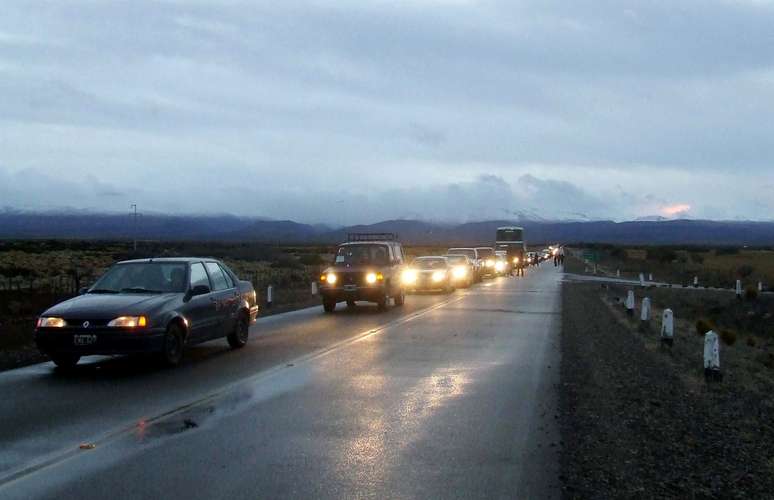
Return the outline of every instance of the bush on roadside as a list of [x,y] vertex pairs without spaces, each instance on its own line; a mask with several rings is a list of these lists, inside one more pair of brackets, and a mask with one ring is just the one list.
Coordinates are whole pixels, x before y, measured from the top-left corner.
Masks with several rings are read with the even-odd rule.
[[735,343],[737,339],[737,335],[735,331],[731,330],[725,330],[725,329],[720,332],[719,336],[723,343],[729,346],[731,346]]
[[737,273],[740,278],[745,279],[743,278],[747,278],[754,272],[754,268],[751,265],[747,264],[743,264],[737,268]]
[[703,336],[709,331],[714,329],[713,323],[709,320],[702,318],[697,320],[695,324],[696,332],[698,335]]
[[757,343],[755,337],[751,336],[748,336],[746,340],[746,344],[751,347],[756,347],[757,345]]
[[690,257],[693,262],[697,264],[703,264],[704,260],[704,256],[700,253],[696,252],[690,252]]

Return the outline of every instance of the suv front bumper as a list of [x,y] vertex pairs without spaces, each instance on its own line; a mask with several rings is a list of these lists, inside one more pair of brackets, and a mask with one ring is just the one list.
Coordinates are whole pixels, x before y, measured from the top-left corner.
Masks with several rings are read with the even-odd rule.
[[361,301],[378,302],[387,295],[387,287],[383,284],[380,285],[370,286],[325,287],[321,289],[322,300],[339,302],[348,301]]

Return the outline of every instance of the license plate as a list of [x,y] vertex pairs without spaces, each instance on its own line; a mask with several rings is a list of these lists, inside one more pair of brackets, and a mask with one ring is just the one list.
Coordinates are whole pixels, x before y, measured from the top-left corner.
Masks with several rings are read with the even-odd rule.
[[95,343],[97,339],[97,335],[73,335],[73,341],[74,345],[81,346],[90,345]]
[[343,287],[345,291],[355,291],[357,290],[357,286],[355,285],[344,285],[344,287]]

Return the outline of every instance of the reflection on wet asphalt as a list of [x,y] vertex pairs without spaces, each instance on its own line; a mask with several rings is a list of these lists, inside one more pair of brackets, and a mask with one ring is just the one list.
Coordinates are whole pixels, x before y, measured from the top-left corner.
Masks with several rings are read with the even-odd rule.
[[[50,457],[49,466],[28,469],[14,481],[0,486],[0,496],[11,498],[103,498],[106,490],[116,497],[211,498],[348,497],[558,497],[554,388],[558,375],[558,322],[561,273],[545,266],[520,279],[501,278],[456,294],[410,296],[406,306],[380,315],[365,307],[324,316],[318,308],[261,320],[247,349],[231,353],[220,341],[193,349],[185,365],[177,370],[160,370],[138,360],[100,358],[69,377],[56,377],[46,365],[0,374],[0,390],[38,391],[38,395],[21,394],[18,407],[5,407],[19,424],[20,432],[0,431],[0,444],[4,445],[0,473]],[[58,456],[57,452],[87,440],[96,444],[95,449]],[[36,417],[24,422],[24,413],[48,411],[50,418]]]

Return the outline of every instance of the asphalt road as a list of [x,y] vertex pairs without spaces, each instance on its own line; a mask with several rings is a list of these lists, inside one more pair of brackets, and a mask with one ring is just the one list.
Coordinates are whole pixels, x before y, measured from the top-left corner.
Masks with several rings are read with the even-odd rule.
[[[555,383],[559,381],[560,271],[546,264],[523,278],[500,278],[452,295],[409,295],[406,306],[379,313],[368,305],[326,316],[319,307],[261,319],[251,332],[251,341],[245,349],[231,352],[223,340],[190,349],[184,365],[174,370],[160,369],[143,359],[91,358],[72,375],[58,374],[49,363],[0,373],[0,498],[344,498],[559,498]],[[80,443],[94,443],[94,449],[79,449]]]

